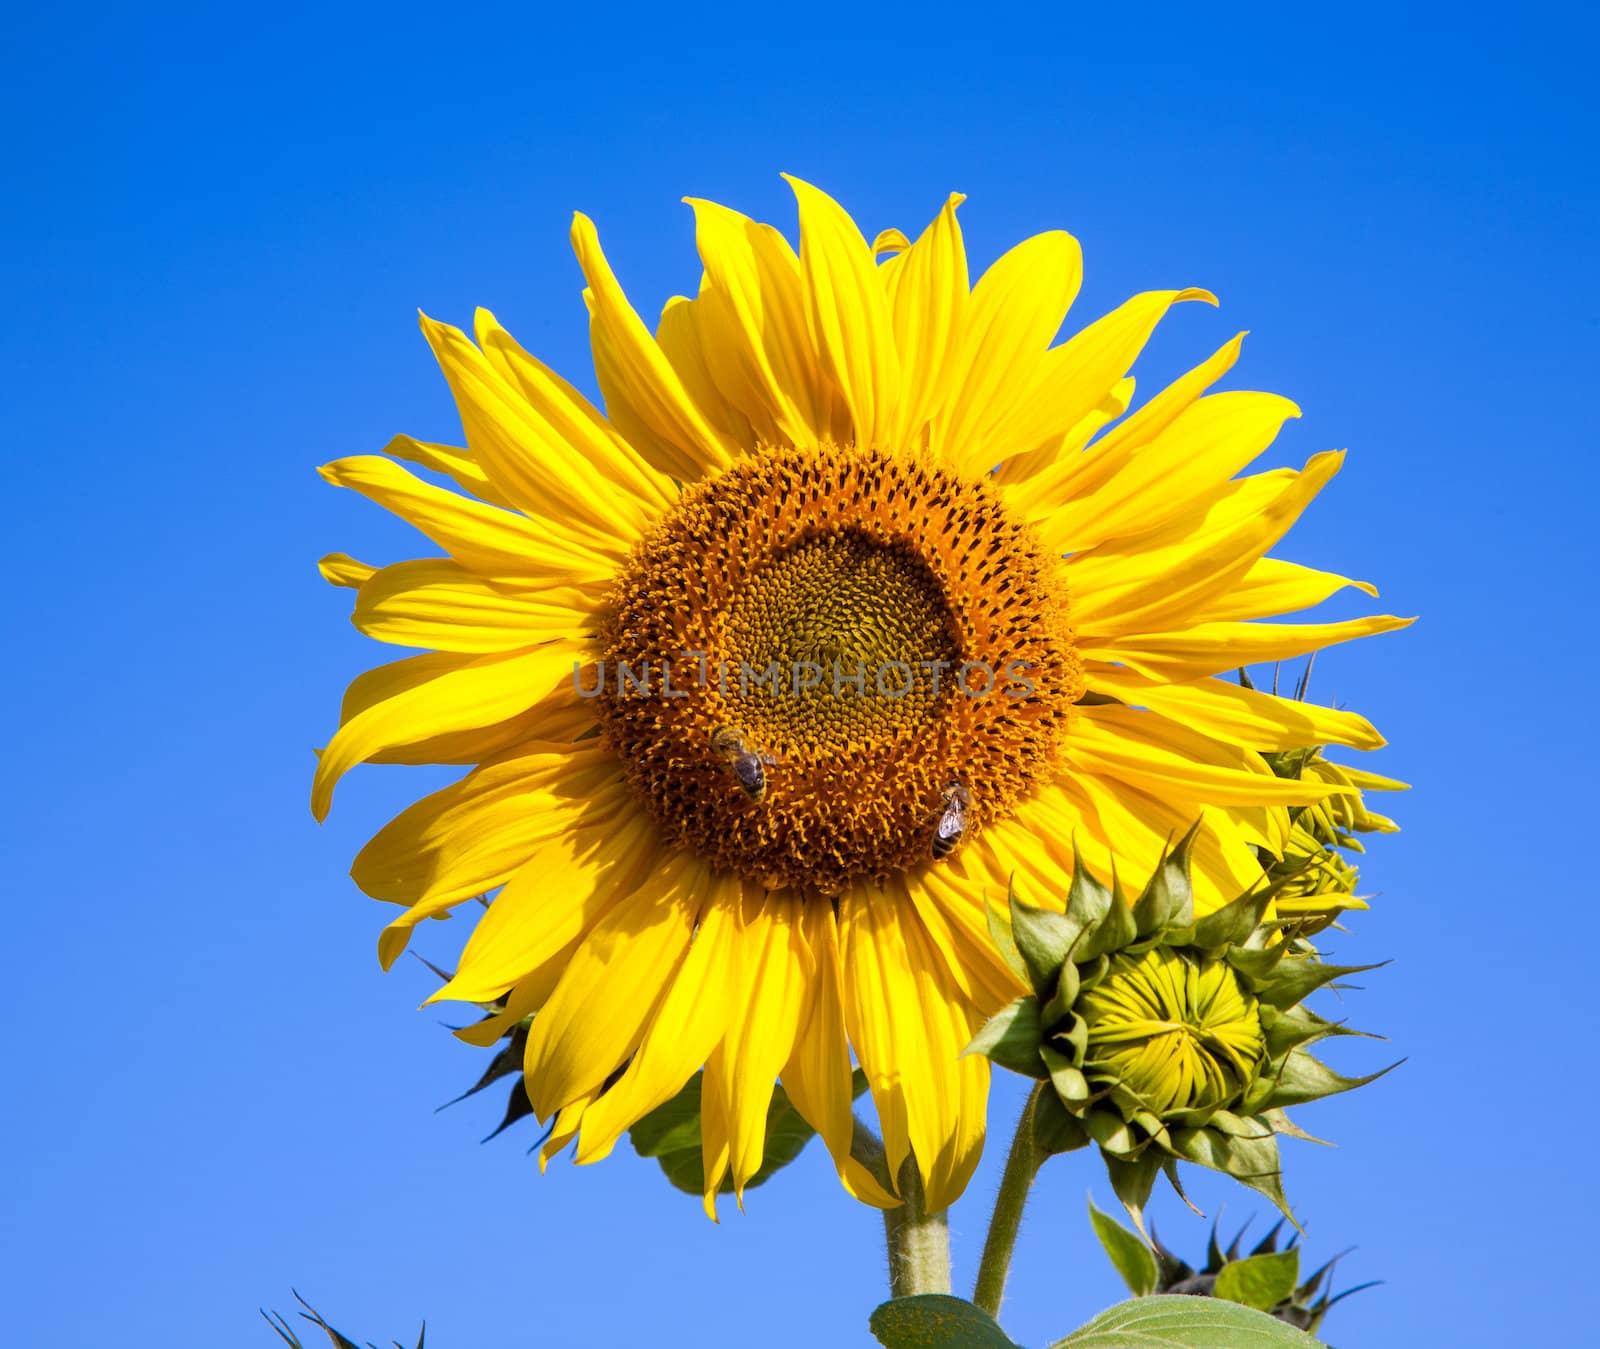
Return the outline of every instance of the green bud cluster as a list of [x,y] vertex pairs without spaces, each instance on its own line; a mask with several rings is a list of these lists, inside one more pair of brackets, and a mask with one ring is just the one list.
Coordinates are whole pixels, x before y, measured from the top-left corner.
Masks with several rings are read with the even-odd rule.
[[1292,1233],[1280,1249],[1281,1218],[1249,1252],[1241,1251],[1246,1223],[1224,1250],[1219,1238],[1217,1224],[1213,1222],[1205,1263],[1197,1269],[1168,1250],[1153,1232],[1147,1242],[1095,1207],[1091,1199],[1089,1207],[1092,1227],[1115,1268],[1136,1297],[1167,1294],[1217,1298],[1256,1308],[1295,1328],[1313,1333],[1319,1330],[1330,1309],[1346,1298],[1376,1284],[1374,1280],[1334,1293],[1333,1275],[1341,1256],[1335,1256],[1302,1280],[1298,1233]]

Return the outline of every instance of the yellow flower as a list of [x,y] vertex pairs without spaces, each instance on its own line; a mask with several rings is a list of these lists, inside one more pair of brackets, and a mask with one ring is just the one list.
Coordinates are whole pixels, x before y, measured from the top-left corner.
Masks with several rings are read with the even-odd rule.
[[[387,966],[419,922],[494,891],[441,998],[505,1002],[503,1012],[462,1035],[486,1044],[533,1011],[524,1067],[531,1103],[582,1162],[596,1159],[702,1066],[707,1200],[727,1174],[739,1190],[762,1164],[764,1118],[776,1079],[823,1138],[850,1190],[873,1203],[893,1202],[851,1157],[851,1051],[867,1074],[893,1174],[913,1155],[934,1209],[954,1200],[983,1146],[988,1061],[961,1053],[982,1021],[1021,991],[985,926],[1009,886],[1045,905],[1067,894],[1073,842],[1099,870],[1149,871],[1171,836],[1202,820],[1193,860],[1201,914],[1249,887],[1289,839],[1289,809],[1346,789],[1276,778],[1259,752],[1383,742],[1365,719],[1240,688],[1217,673],[1404,625],[1393,616],[1297,625],[1249,621],[1313,605],[1355,581],[1264,556],[1339,466],[1341,455],[1236,479],[1297,409],[1264,392],[1204,393],[1233,366],[1243,334],[1128,416],[1131,363],[1172,304],[1214,298],[1199,289],[1147,292],[1052,346],[1081,278],[1078,243],[1060,231],[1026,239],[970,285],[953,196],[915,244],[888,230],[871,246],[831,198],[791,179],[800,204],[800,253],[777,231],[709,202],[693,201],[704,273],[697,296],[669,301],[653,337],[623,296],[588,218],[574,221],[603,414],[480,311],[474,336],[423,320],[465,426],[466,449],[397,438],[384,456],[348,457],[322,471],[415,524],[446,556],[375,569],[338,554],[323,561],[329,581],[357,589],[354,623],[373,638],[428,650],[358,677],[317,769],[312,808],[323,817],[338,777],[359,762],[472,764],[466,778],[407,809],[361,851],[352,873],[367,894],[405,906],[379,944]],[[454,480],[455,492],[413,475],[397,458]]]

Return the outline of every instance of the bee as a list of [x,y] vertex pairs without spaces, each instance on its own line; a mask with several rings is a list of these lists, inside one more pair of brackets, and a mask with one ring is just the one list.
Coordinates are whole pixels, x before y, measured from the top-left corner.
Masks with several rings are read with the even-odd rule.
[[934,859],[941,860],[947,857],[960,846],[967,826],[967,812],[970,806],[970,794],[968,788],[957,780],[945,786],[942,795],[942,809],[935,829],[931,852]]
[[711,737],[711,749],[728,762],[735,780],[751,802],[759,804],[765,799],[769,787],[765,767],[777,764],[778,760],[767,754],[753,749],[747,744],[741,732],[734,727],[723,725],[713,730]]

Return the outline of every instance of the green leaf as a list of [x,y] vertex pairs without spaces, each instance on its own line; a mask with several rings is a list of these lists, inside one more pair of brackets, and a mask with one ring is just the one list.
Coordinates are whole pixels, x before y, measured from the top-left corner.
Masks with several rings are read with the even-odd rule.
[[1297,1247],[1280,1252],[1255,1255],[1226,1263],[1215,1277],[1214,1296],[1267,1312],[1294,1294],[1299,1279],[1299,1253]]
[[[637,1121],[630,1130],[630,1138],[638,1155],[655,1158],[672,1186],[697,1197],[704,1195],[704,1177],[701,1129],[701,1090],[703,1074],[697,1073],[675,1097]],[[755,1188],[798,1157],[815,1133],[789,1102],[786,1093],[778,1085],[768,1109],[763,1165],[744,1187]],[[853,1095],[859,1097],[867,1088],[865,1076],[858,1068],[853,1076]],[[732,1177],[725,1177],[719,1191],[733,1193]]]
[[1014,1072],[1039,1079],[1045,1079],[1049,1074],[1040,1056],[1042,1034],[1038,1000],[1032,996],[1017,999],[995,1015],[982,1027],[963,1053],[977,1053],[985,1055],[997,1064]]
[[1126,1301],[1097,1316],[1074,1333],[1052,1345],[1050,1349],[1325,1349],[1321,1342],[1260,1311],[1221,1299],[1176,1295],[1155,1295]]
[[1096,1235],[1111,1261],[1136,1298],[1151,1293],[1157,1285],[1157,1266],[1153,1253],[1140,1237],[1097,1208],[1091,1196],[1089,1200],[1090,1219]]
[[874,1336],[888,1349],[1019,1349],[988,1313],[968,1301],[945,1294],[922,1294],[898,1299],[880,1305],[871,1315],[869,1325]]

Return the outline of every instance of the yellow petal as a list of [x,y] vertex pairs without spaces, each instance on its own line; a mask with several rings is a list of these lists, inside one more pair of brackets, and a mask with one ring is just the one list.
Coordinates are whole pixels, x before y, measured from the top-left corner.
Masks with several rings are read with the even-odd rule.
[[1176,722],[1230,744],[1270,753],[1324,744],[1338,744],[1365,750],[1380,748],[1387,742],[1367,720],[1359,715],[1248,689],[1229,679],[1208,678],[1184,685],[1149,679],[1130,670],[1097,666],[1088,672],[1090,689],[1111,695],[1132,706],[1147,707]]
[[1278,778],[1258,753],[1223,744],[1152,711],[1113,704],[1082,706],[1072,729],[1069,754],[1073,764],[1095,774],[1117,778],[1157,796],[1219,806],[1242,805],[1286,806],[1308,804],[1333,793],[1334,784]]
[[1223,592],[1210,598],[1194,617],[1210,621],[1229,619],[1251,619],[1294,612],[1315,606],[1341,589],[1352,586],[1376,598],[1378,589],[1369,583],[1270,557],[1264,557],[1257,560],[1247,572]]
[[672,1098],[720,1044],[730,1023],[744,1012],[739,1000],[741,972],[736,955],[736,920],[743,890],[735,877],[717,877],[704,904],[689,952],[644,1034],[638,1050],[620,1079],[604,1093],[587,1114],[577,1153],[578,1163],[587,1163],[605,1154],[635,1121]]
[[475,334],[486,359],[510,388],[522,394],[523,406],[511,408],[514,429],[529,436],[525,457],[537,460],[546,478],[556,469],[573,484],[570,494],[601,528],[638,528],[655,514],[677,503],[678,490],[670,478],[649,466],[572,385],[522,348],[485,308],[475,313]]
[[587,1110],[595,1099],[595,1092],[581,1096],[558,1112],[547,1137],[541,1144],[539,1152],[539,1166],[541,1174],[545,1173],[550,1160],[565,1147],[580,1130],[585,1119]]
[[624,295],[601,248],[593,223],[581,213],[575,215],[571,239],[588,286],[584,296],[591,313],[591,333],[597,372],[610,417],[652,466],[684,482],[694,482],[709,472],[725,468],[739,449],[717,432],[683,386],[682,381]]
[[801,180],[785,174],[799,204],[802,272],[805,280],[809,327],[824,368],[840,389],[851,416],[856,444],[890,449],[901,379],[887,295],[877,273],[871,250],[851,218],[832,198]]
[[1223,598],[1283,536],[1342,465],[1343,454],[1327,453],[1312,457],[1302,472],[1261,474],[1229,483],[1199,498],[1190,511],[1158,531],[1074,555],[1066,565],[1074,625],[1085,642],[1113,634],[1180,626],[1198,616],[1208,603]]
[[932,866],[902,879],[910,902],[914,904],[936,946],[946,958],[951,977],[965,998],[984,1015],[991,1015],[1025,991],[997,949],[989,931],[984,899],[986,893],[1003,892],[1009,884],[1009,875],[991,876],[983,886],[958,883],[945,867]]
[[362,563],[342,552],[326,554],[318,563],[319,571],[325,581],[334,586],[349,588],[359,588],[378,568]]
[[[1000,460],[991,450],[990,434],[1011,415],[1028,388],[1080,287],[1082,271],[1080,246],[1070,234],[1052,230],[1019,243],[990,266],[973,289],[966,311],[966,329],[962,354],[954,374],[957,389],[941,413],[935,429],[935,448],[961,472],[985,473]],[[1112,381],[1107,381],[1090,402],[1098,401]]]
[[930,1210],[946,1207],[961,1193],[981,1153],[988,1077],[987,1061],[978,1055],[961,1056],[980,1019],[960,996],[914,911],[904,911],[868,885],[857,885],[840,900],[847,1024],[877,1105],[890,1172],[896,1175],[908,1152],[914,1152]]
[[[798,272],[786,267],[782,251],[775,251],[764,227],[741,214],[709,201],[687,198],[695,213],[697,245],[715,300],[711,317],[715,325],[714,360],[707,361],[720,386],[763,438],[814,445],[825,430],[812,405],[811,384],[800,372],[816,363],[806,334],[803,297]],[[796,349],[797,334],[782,331],[797,321],[800,351]]]
[[1107,882],[1114,876],[1135,893],[1151,874],[1164,853],[1197,822],[1202,826],[1195,840],[1191,869],[1197,915],[1203,916],[1240,895],[1261,879],[1262,868],[1232,819],[1224,811],[1172,804],[1120,781],[1082,772],[1065,779],[1039,797],[1045,821],[1056,808],[1074,824],[1086,864],[1099,879]]
[[807,994],[807,1008],[789,1060],[780,1074],[793,1108],[820,1134],[848,1191],[864,1202],[877,1207],[892,1207],[899,1202],[850,1154],[854,1132],[852,1071],[842,1003],[840,956],[836,917],[831,904],[804,904],[801,917],[813,975]]
[[411,744],[442,733],[492,725],[528,708],[562,679],[571,679],[575,650],[567,643],[554,643],[527,651],[474,657],[453,668],[445,668],[422,683],[412,684],[407,676],[397,680],[390,696],[378,698],[343,724],[320,756],[313,785],[312,808],[317,820],[325,819],[336,783],[350,768],[391,747]]
[[701,1121],[704,1188],[703,1207],[708,1217],[717,1222],[716,1198],[730,1165],[729,1122],[725,1105],[730,1093],[724,1047],[719,1044],[708,1057],[702,1079],[702,1104]]
[[571,827],[537,847],[496,896],[467,941],[452,979],[427,1000],[488,1001],[564,960],[600,919],[632,893],[658,859],[659,846],[653,825],[642,812],[625,810]]
[[1290,659],[1346,640],[1406,628],[1416,619],[1382,615],[1324,624],[1277,624],[1234,622],[1199,622],[1173,632],[1132,635],[1083,645],[1080,652],[1085,658],[1110,663],[1120,663],[1150,677],[1184,682],[1251,664]]
[[[1097,489],[1058,503],[1053,510],[1039,504],[1031,508],[1047,547],[1058,552],[1085,550],[1109,540],[1131,538],[1157,529],[1182,516],[1195,498],[1218,489],[1271,445],[1285,420],[1300,416],[1296,405],[1274,394],[1230,391],[1197,400],[1176,417],[1157,438],[1130,454],[1120,470]],[[1040,484],[1041,498],[1049,494]]]
[[628,799],[615,755],[593,741],[577,745],[528,744],[475,770],[460,781],[422,798],[385,825],[357,855],[350,874],[363,892],[376,899],[410,906],[441,898],[446,905],[489,892],[505,882],[543,843],[570,827],[572,811],[603,819],[605,809],[618,809]]
[[1000,421],[985,438],[984,450],[991,464],[1060,439],[1083,418],[1091,413],[1128,371],[1160,321],[1174,304],[1196,299],[1215,304],[1215,297],[1201,289],[1141,293],[1042,356],[1037,362],[1029,383],[1016,394],[1014,404],[1004,409]]
[[425,483],[392,461],[373,456],[357,456],[333,462],[319,470],[329,483],[354,489],[413,525],[458,561],[480,574],[521,578],[527,581],[584,586],[608,584],[616,565],[614,557],[591,550],[568,539],[553,538],[550,531],[525,518]]
[[377,753],[368,762],[379,764],[407,764],[474,765],[483,763],[500,753],[533,740],[570,744],[598,730],[592,703],[579,698],[569,684],[561,684],[523,713],[485,727],[443,733]]
[[909,238],[898,228],[890,227],[879,232],[872,242],[872,250],[875,257],[881,258],[886,254],[900,253],[912,247]]
[[[749,447],[775,437],[765,401],[750,388],[738,363],[739,345],[731,339],[726,298],[703,278],[699,299],[673,296],[663,308],[655,340],[695,402],[720,433],[735,443]],[[752,417],[751,410],[762,415]]]
[[395,436],[384,448],[382,454],[390,458],[416,464],[449,477],[471,496],[492,505],[512,508],[512,504],[496,486],[475,459],[469,449],[416,440],[408,435]]
[[811,974],[808,952],[801,932],[801,899],[791,890],[757,897],[746,905],[746,921],[740,925],[735,960],[744,977],[743,1005],[729,1023],[724,1044],[731,1095],[726,1107],[730,1128],[730,1164],[736,1196],[742,1202],[743,1187],[760,1168],[764,1157],[766,1120],[777,1076],[794,1049]]
[[[610,485],[579,449],[564,442],[522,394],[460,330],[422,316],[420,324],[452,391],[475,460],[514,505],[559,539],[620,561],[649,517],[639,501],[617,485]],[[497,331],[492,316],[480,310],[480,326],[490,333]]]
[[525,590],[499,591],[456,562],[440,559],[421,559],[394,564],[377,571],[361,584],[352,620],[355,626],[370,638],[402,645],[465,653],[501,652],[579,636],[598,621],[563,604],[544,602],[536,593]]
[[634,1052],[690,946],[695,921],[707,890],[707,865],[689,853],[661,857],[632,893],[601,916],[573,952],[551,996],[530,1026],[525,1058],[529,1097],[542,1120],[586,1091],[595,1089]]
[[902,369],[899,407],[887,443],[896,450],[920,444],[926,426],[940,410],[950,390],[952,369],[962,355],[969,290],[967,260],[955,209],[966,199],[956,192],[914,245],[907,245],[887,279],[894,340]]

